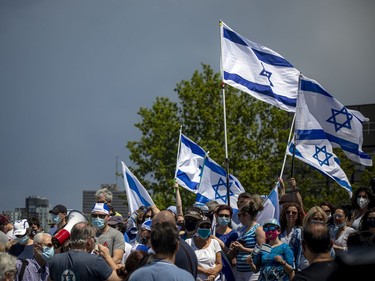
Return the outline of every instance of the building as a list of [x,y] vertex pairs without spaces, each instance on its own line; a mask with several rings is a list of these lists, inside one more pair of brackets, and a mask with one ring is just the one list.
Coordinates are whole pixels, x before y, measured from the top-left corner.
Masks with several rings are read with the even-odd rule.
[[[117,184],[103,184],[99,187],[102,188],[106,188],[112,192],[113,197],[112,201],[112,205],[115,211],[119,213],[124,217],[128,217],[128,210],[125,191],[119,191],[119,188]],[[85,215],[88,216],[90,215],[92,207],[96,201],[95,194],[96,192],[99,188],[95,190],[89,190],[83,191],[83,195],[82,210]]]
[[29,196],[26,200],[26,211],[27,217],[32,217],[30,216],[38,217],[40,221],[40,223],[43,228],[43,229],[47,229],[48,225],[48,221],[49,211],[51,208],[50,204],[48,199],[44,197],[43,198],[38,196]]

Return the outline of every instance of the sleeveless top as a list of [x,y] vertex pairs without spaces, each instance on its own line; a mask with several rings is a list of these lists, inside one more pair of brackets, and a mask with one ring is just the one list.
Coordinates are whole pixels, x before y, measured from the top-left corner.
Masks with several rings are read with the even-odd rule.
[[[256,237],[256,229],[260,226],[259,222],[254,225],[250,229],[246,232],[245,233],[247,226],[245,226],[240,230],[240,234],[238,240],[236,241],[240,241],[247,248],[254,248],[257,242]],[[242,272],[252,272],[250,265],[246,262],[246,258],[250,255],[250,253],[241,251],[239,251],[236,256],[237,260],[237,271]]]

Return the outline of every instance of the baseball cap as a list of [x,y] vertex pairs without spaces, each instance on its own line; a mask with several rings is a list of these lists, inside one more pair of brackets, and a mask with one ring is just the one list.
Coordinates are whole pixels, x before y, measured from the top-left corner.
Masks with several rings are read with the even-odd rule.
[[23,219],[21,220],[17,220],[14,224],[14,235],[25,235],[28,228],[29,228],[29,223],[28,225],[27,219]]
[[211,220],[207,217],[203,217],[204,218],[197,223],[198,228],[200,225],[207,224],[211,225]]
[[57,206],[53,207],[53,209],[48,212],[51,213],[52,213],[56,215],[60,213],[67,213],[67,209],[64,205],[58,204],[60,205],[55,205]]
[[271,219],[269,219],[264,222],[263,226],[270,225],[274,225],[278,227],[279,229],[280,227],[280,225],[277,219],[273,218]]
[[151,231],[151,228],[152,220],[146,220],[146,221],[142,223],[141,228],[145,229],[149,231]]
[[91,213],[98,212],[103,213],[109,215],[110,211],[110,210],[107,204],[105,203],[95,203],[91,211]]
[[177,210],[176,206],[171,205],[171,206],[168,207],[167,210],[175,214],[176,216],[177,214]]
[[121,223],[124,224],[124,220],[123,217],[119,216],[111,216],[108,221],[108,224],[111,225],[116,225]]
[[186,214],[185,213],[185,217],[189,217],[193,218],[197,220],[201,220],[202,218],[202,213],[199,212],[195,210],[188,210]]

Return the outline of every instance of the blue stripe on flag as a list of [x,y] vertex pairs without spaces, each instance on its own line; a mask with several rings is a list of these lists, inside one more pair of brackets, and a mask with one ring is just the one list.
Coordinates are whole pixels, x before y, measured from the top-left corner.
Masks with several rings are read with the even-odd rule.
[[316,93],[329,97],[333,98],[332,97],[328,92],[317,84],[307,80],[301,79],[300,83],[301,85],[301,90],[303,91],[307,91]]
[[177,175],[176,177],[180,180],[185,183],[188,188],[192,190],[190,191],[194,191],[196,190],[199,183],[195,182],[192,181],[186,173],[180,170],[177,171]]
[[190,148],[193,154],[196,154],[204,158],[206,153],[205,152],[202,148],[194,143],[195,142],[190,141],[183,136],[185,135],[181,135],[181,142],[185,144],[186,146]]
[[[251,48],[251,49],[255,54],[259,60],[266,63],[270,65],[286,67],[292,67],[293,69],[293,65],[288,62],[288,61],[281,57],[277,56]],[[225,28],[223,28],[223,37],[234,43],[242,45],[250,48],[250,46],[236,33],[235,32]]]
[[224,71],[224,79],[227,80],[231,80],[245,87],[251,91],[255,92],[262,95],[271,97],[286,105],[295,107],[297,99],[289,98],[286,97],[282,95],[279,95],[273,92],[271,87],[259,84],[257,84],[247,80],[236,74],[232,74]]
[[127,179],[130,189],[133,190],[138,196],[138,197],[144,206],[151,206],[149,202],[140,194],[138,187],[136,183],[132,177],[132,176],[127,173],[126,174]]

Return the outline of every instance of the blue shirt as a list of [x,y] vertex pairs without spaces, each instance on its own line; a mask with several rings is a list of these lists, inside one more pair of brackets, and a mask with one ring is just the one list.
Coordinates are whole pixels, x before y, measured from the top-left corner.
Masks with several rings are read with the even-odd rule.
[[[26,265],[22,279],[22,281],[48,281],[49,272],[49,269],[46,263],[42,268],[34,258],[31,259],[26,259],[26,260],[28,264]],[[18,259],[16,264],[16,268],[17,272],[15,280],[17,281],[21,281],[19,278],[19,275],[21,270],[22,264],[22,260]]]

